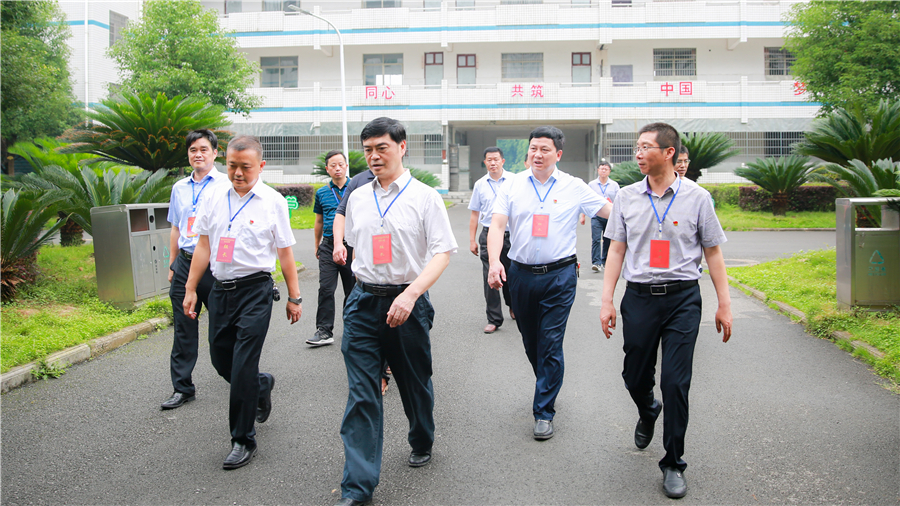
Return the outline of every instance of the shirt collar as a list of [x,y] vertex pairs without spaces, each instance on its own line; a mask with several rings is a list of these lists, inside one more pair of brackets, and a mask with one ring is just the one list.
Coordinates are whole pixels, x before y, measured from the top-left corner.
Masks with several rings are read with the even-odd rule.
[[342,190],[342,188],[346,188],[347,185],[349,181],[349,179],[347,179],[344,184],[343,187],[338,187],[338,186],[334,184],[333,180],[331,180],[329,181],[329,185],[334,188],[340,190]]
[[260,185],[264,185],[266,184],[262,181],[262,177],[261,173],[256,182],[247,193],[242,197],[235,191],[233,185],[231,186],[230,191],[236,195],[240,199],[247,197],[249,195],[259,195],[259,192],[257,190]]
[[[554,165],[550,173],[550,175],[547,181],[550,182],[551,180],[555,181],[557,179],[557,175],[558,167]],[[529,169],[531,179],[538,184],[543,184],[535,177],[533,169]]]
[[497,180],[493,180],[493,179],[488,172],[487,176],[488,180],[498,184],[502,182],[508,177],[512,175],[512,173],[504,169],[503,168],[500,178]]
[[[409,169],[404,168],[403,173],[394,180],[389,186],[387,191],[382,190],[383,193],[390,193],[394,189],[401,190],[407,183],[411,177]],[[377,175],[372,182],[373,188],[381,188]]]
[[221,174],[216,168],[214,164],[208,173],[201,179],[199,183],[194,180],[194,170],[188,176],[189,180],[195,184],[199,184],[209,179],[215,179]]
[[[664,197],[669,191],[674,193],[679,183],[680,178],[676,177],[673,182],[666,190],[663,194]],[[649,185],[649,179],[646,175],[642,183],[645,193],[649,195],[653,195],[652,190]]]

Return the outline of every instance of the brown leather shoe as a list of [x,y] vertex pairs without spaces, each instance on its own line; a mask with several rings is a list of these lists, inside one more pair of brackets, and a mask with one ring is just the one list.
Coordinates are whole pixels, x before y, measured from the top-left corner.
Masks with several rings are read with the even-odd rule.
[[490,334],[494,333],[497,329],[498,328],[495,324],[488,323],[484,329],[484,333],[486,334]]

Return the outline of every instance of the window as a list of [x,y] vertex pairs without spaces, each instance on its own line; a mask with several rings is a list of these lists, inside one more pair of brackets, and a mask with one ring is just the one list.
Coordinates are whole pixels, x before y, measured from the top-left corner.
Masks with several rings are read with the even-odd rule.
[[279,161],[298,161],[300,157],[300,140],[299,136],[261,136],[259,139],[263,147],[264,159],[268,161],[278,160]]
[[571,0],[572,5],[575,6],[581,7],[590,6],[592,1],[593,0]]
[[792,66],[795,61],[795,57],[790,51],[783,49],[771,47],[764,48],[766,76],[790,76]]
[[423,8],[427,11],[431,11],[440,10],[441,6],[441,0],[423,0]]
[[501,0],[501,5],[514,5],[535,4],[541,4],[544,0]]
[[516,80],[543,81],[543,53],[503,53],[501,56],[501,63],[502,79],[505,81]]
[[440,86],[443,78],[443,54],[441,51],[436,53],[425,53],[425,86]]
[[260,57],[260,64],[262,69],[261,80],[261,87],[272,87],[295,88],[298,86],[298,57]]
[[439,164],[443,161],[442,156],[443,140],[441,134],[424,134],[424,162],[427,164]]
[[242,0],[226,0],[225,5],[225,14],[238,13],[242,13]]
[[612,6],[615,7],[630,7],[633,1],[629,0],[612,0]]
[[364,8],[397,8],[401,7],[401,0],[364,0],[363,4]]
[[696,68],[696,50],[692,48],[680,48],[676,49],[653,49],[654,65],[654,76],[658,78],[687,77],[693,77],[697,75]]
[[458,85],[474,85],[476,82],[476,55],[472,54],[463,55],[457,55],[457,81]]
[[591,63],[591,53],[572,53],[572,83],[591,83],[591,72],[592,68]]
[[633,69],[632,65],[610,65],[610,72],[613,82],[613,86],[622,86],[633,82]]
[[401,84],[403,71],[403,54],[368,54],[363,56],[364,67],[365,85],[382,85]]
[[289,6],[294,5],[300,8],[300,0],[263,0],[262,6],[264,11],[289,12],[295,12]]
[[475,4],[475,0],[456,0],[456,10],[474,10]]
[[764,132],[765,152],[765,157],[779,157],[790,156],[792,152],[791,146],[794,144],[803,140],[803,132]]
[[109,45],[111,46],[122,37],[122,30],[126,27],[128,20],[126,16],[110,11],[109,14]]

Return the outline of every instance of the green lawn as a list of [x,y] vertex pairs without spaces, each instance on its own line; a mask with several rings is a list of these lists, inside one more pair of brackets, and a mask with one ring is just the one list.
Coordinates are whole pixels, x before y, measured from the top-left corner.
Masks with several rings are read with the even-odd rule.
[[90,340],[155,317],[166,316],[171,313],[171,305],[167,298],[151,301],[134,311],[121,311],[98,301],[92,243],[76,247],[44,246],[38,254],[38,265],[44,274],[37,284],[23,289],[20,298],[15,302],[3,304],[0,313],[2,332],[0,339],[0,372],[6,372],[12,367],[43,358],[52,353]]
[[886,353],[884,359],[862,356],[881,374],[900,384],[900,308],[890,312],[841,311],[836,308],[836,254],[834,249],[800,252],[791,258],[745,267],[733,267],[728,269],[728,273],[742,283],[764,292],[769,299],[784,302],[804,312],[807,316],[807,330],[821,337],[828,337],[833,330],[841,330],[849,333],[856,339],[867,343]]
[[786,216],[775,216],[770,212],[755,212],[743,211],[738,206],[722,204],[715,208],[720,222],[725,230],[742,231],[760,228],[835,228],[835,212],[788,212]]
[[314,227],[315,223],[315,215],[313,212],[313,205],[305,206],[291,211],[291,229],[310,229]]

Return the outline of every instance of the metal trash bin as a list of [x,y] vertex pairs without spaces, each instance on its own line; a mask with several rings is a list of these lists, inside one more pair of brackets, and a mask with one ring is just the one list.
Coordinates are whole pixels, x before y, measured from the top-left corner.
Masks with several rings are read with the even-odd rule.
[[[900,306],[900,214],[886,206],[887,198],[838,198],[836,202],[836,254],[837,300],[839,308],[860,307],[873,310],[889,309],[893,306]],[[858,228],[857,209],[863,206],[881,206],[881,228]]]
[[159,295],[167,294],[169,288],[168,275],[170,260],[169,244],[171,225],[167,220],[169,204],[126,204],[91,208],[91,212],[98,293],[101,300],[121,309],[132,309],[137,301]]

